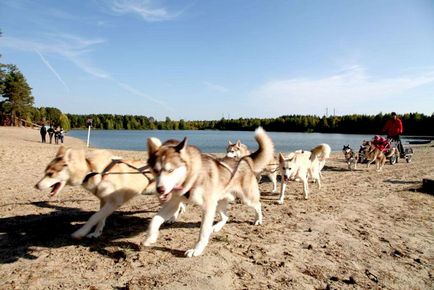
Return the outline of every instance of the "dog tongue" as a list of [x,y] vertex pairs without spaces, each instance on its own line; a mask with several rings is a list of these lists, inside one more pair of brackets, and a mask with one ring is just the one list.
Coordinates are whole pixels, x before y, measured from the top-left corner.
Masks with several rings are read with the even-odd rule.
[[61,183],[59,182],[55,184],[52,187],[52,191],[50,192],[50,196],[53,196],[57,194],[60,187],[61,187]]

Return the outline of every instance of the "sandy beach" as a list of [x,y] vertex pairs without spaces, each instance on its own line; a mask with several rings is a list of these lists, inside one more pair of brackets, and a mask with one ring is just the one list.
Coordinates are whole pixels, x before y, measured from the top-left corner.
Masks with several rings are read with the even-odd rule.
[[[184,251],[192,247],[198,238],[201,210],[191,204],[175,224],[162,226],[157,244],[151,248],[144,248],[140,246],[151,218],[160,206],[155,196],[138,196],[108,218],[103,235],[98,239],[73,240],[69,235],[81,226],[100,206],[96,197],[79,187],[67,187],[57,196],[50,199],[48,193],[35,190],[34,185],[41,178],[45,167],[59,149],[58,145],[41,143],[38,129],[0,127],[0,278],[0,289],[329,289],[434,289],[434,195],[419,192],[424,177],[434,177],[434,149],[433,145],[415,146],[412,163],[386,164],[382,172],[377,173],[374,166],[360,165],[356,171],[348,171],[341,152],[333,152],[324,169],[321,190],[314,184],[309,184],[311,191],[310,200],[304,200],[301,183],[293,182],[288,185],[285,204],[277,205],[278,193],[271,193],[272,184],[265,180],[260,184],[265,225],[253,226],[254,214],[247,206],[237,203],[232,204],[229,209],[230,220],[223,230],[213,235],[203,255],[195,258],[183,258]],[[127,158],[144,159],[146,152],[112,151],[117,155]],[[65,146],[84,149],[83,141],[65,136]]]

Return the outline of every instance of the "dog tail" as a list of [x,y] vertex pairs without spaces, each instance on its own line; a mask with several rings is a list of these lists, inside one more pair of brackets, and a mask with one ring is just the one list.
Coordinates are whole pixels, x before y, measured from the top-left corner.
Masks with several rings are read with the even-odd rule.
[[324,143],[317,146],[311,150],[311,155],[310,159],[312,162],[316,159],[318,159],[319,163],[319,170],[321,171],[325,164],[325,160],[330,157],[331,149],[329,145]]
[[249,156],[252,158],[253,164],[253,171],[257,173],[261,172],[274,157],[274,147],[273,142],[262,127],[258,127],[255,131],[255,138],[259,145],[258,149]]
[[331,149],[329,145],[324,143],[317,146],[311,150],[311,160],[313,160],[317,158],[320,160],[324,160],[330,157]]

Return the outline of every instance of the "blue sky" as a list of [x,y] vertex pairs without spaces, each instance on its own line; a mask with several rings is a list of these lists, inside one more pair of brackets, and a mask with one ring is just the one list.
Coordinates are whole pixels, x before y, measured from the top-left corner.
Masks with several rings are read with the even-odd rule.
[[267,1],[194,1],[120,0],[60,1],[0,0],[0,28],[3,34],[0,40],[1,62],[16,64],[24,74],[32,88],[36,106],[56,107],[67,113],[103,113],[147,115],[161,120],[168,116],[172,119],[201,120],[247,117],[275,117],[288,114],[309,114],[324,115],[327,107],[329,114],[376,114],[380,112],[418,112],[429,114],[434,113],[434,1],[417,0]]

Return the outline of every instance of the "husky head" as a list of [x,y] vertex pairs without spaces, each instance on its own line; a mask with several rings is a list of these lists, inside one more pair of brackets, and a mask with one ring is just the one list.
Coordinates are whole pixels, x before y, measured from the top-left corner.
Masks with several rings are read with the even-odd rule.
[[157,192],[160,202],[163,203],[169,201],[172,197],[172,193],[175,192],[179,194],[184,194],[183,189],[184,191],[183,184],[187,177],[187,138],[184,138],[181,142],[174,140],[169,140],[162,144],[160,140],[156,138],[149,138],[147,142],[148,144],[148,154],[149,152],[148,164],[155,178]]
[[228,145],[226,149],[227,152],[226,157],[235,158],[241,158],[241,144],[240,140],[236,140],[238,141],[234,144],[229,140],[228,141]]
[[283,180],[286,182],[293,178],[294,173],[292,169],[293,169],[294,165],[295,165],[293,161],[295,156],[294,152],[289,153],[289,154],[287,158],[285,158],[283,154],[279,152],[279,166],[281,175]]
[[246,145],[242,144],[240,140],[236,140],[238,141],[234,144],[229,140],[228,141],[228,145],[226,149],[227,152],[226,157],[233,158],[241,158],[245,156],[250,154],[250,152],[247,147]]
[[85,161],[84,152],[79,150],[67,149],[61,145],[55,157],[47,166],[44,172],[44,176],[34,187],[40,190],[51,188],[50,196],[54,196],[60,192],[66,184],[73,185],[73,186],[81,184],[86,173],[87,167],[85,163],[83,164]]

